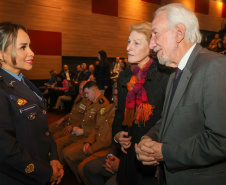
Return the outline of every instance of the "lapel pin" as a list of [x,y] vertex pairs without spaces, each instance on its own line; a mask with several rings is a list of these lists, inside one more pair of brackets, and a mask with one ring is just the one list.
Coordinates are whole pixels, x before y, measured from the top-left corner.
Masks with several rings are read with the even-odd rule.
[[19,106],[25,105],[27,102],[25,99],[18,99],[17,102]]

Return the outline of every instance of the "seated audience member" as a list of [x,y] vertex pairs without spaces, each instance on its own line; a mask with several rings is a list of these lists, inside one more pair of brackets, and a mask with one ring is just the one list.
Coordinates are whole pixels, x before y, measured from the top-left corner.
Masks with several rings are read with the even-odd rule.
[[47,89],[48,88],[52,86],[52,84],[53,86],[55,82],[56,72],[57,71],[51,70],[50,70],[49,74],[50,72],[50,77],[47,83],[44,83],[44,86],[38,88],[42,91],[40,92],[45,92]]
[[72,81],[68,81],[68,85],[69,89],[65,91],[65,94],[61,96],[58,97],[55,107],[53,107],[53,109],[57,109],[62,108],[63,110],[64,104],[63,106],[63,102],[69,102],[73,100],[75,93],[75,89],[73,85],[74,85],[73,81],[71,80]]
[[115,62],[112,63],[111,70],[111,76],[114,76],[119,74],[120,64],[120,57],[116,57],[116,58]]
[[90,66],[89,64],[89,69],[90,75],[88,79],[88,81],[95,81],[94,73],[95,67],[92,63]]
[[82,63],[81,66],[81,71],[77,77],[77,78],[74,83],[77,84],[81,82],[81,81],[88,80],[89,77],[91,73],[87,70],[87,64],[86,63]]
[[75,100],[72,108],[71,112],[67,115],[54,123],[50,124],[49,129],[50,133],[51,133],[53,138],[55,139],[71,134],[72,132],[73,127],[77,125],[82,122],[86,108],[90,105],[91,102],[84,96],[83,86],[86,84],[86,81],[82,81],[79,86],[79,94]]
[[219,38],[219,34],[217,32],[215,35],[215,38],[211,40],[210,44],[209,45],[208,49],[212,51],[217,51],[218,47],[217,48],[218,42],[223,41],[221,40],[223,39]]
[[[87,157],[92,154],[92,150],[95,151],[100,146],[94,145],[95,141],[96,135],[101,127],[97,122],[97,117],[101,116],[105,111],[106,106],[110,103],[108,101],[99,90],[95,82],[89,81],[84,85],[83,89],[85,95],[91,103],[86,109],[82,122],[76,124],[73,128],[72,134],[56,139],[57,147],[60,160],[66,165],[69,166],[72,171],[79,181],[78,171],[78,167],[79,163],[83,161]],[[89,144],[97,147],[90,149]]]
[[74,72],[70,71],[69,70],[68,65],[64,65],[63,68],[63,70],[59,73],[63,75],[63,77],[69,81],[70,80],[72,80],[75,74]]
[[[112,124],[114,119],[115,113],[115,109],[116,111],[118,101],[117,92],[117,88],[115,85],[112,92],[113,96],[113,103],[108,105],[101,115],[101,116],[97,117],[97,124],[100,125],[101,130],[100,128],[98,132],[97,131],[95,142],[91,145],[87,143],[88,147],[88,151],[91,151],[89,157],[88,157],[80,163],[78,169],[79,175],[83,183],[83,184],[87,185],[90,183],[89,182],[83,172],[83,168],[86,163],[97,158],[97,162],[100,157],[103,160],[101,164],[98,161],[95,165],[96,170],[93,175],[100,175],[101,177],[101,174],[96,174],[100,171],[104,171],[106,170],[101,170],[102,166],[103,165],[105,161],[105,157],[108,153],[110,156],[110,153],[116,155],[120,150],[120,148],[116,149],[116,145],[112,146],[109,145],[112,143]],[[110,177],[110,173],[109,175],[107,171],[105,176]],[[95,182],[98,184],[100,181]],[[116,162],[119,160],[115,161]]]
[[64,95],[67,90],[69,89],[68,85],[68,81],[60,74],[57,74],[56,77],[56,83],[55,85],[50,87],[47,92],[43,94],[45,98],[47,101],[47,103],[49,98],[49,109],[53,109],[52,108],[56,103],[58,97]]

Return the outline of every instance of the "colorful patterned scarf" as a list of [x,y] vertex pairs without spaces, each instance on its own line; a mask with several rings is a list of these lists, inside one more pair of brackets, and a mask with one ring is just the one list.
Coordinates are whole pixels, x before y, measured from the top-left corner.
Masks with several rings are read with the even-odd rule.
[[145,89],[143,86],[147,73],[149,67],[153,61],[153,59],[149,59],[151,60],[142,68],[140,68],[136,65],[132,65],[131,68],[133,75],[130,80],[127,84],[128,93],[127,93],[125,109],[123,125],[126,126],[126,125],[131,127],[134,121],[135,124],[139,124],[144,123],[144,126],[146,121],[150,119],[149,116],[153,114],[153,112],[154,106],[153,106],[148,103],[147,94]]

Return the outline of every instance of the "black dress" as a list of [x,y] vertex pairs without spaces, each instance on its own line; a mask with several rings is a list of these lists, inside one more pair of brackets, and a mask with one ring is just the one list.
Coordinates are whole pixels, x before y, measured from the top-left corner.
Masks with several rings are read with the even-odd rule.
[[127,154],[122,153],[120,159],[119,169],[117,175],[117,181],[119,185],[125,185],[123,184],[132,185],[150,185],[157,184],[157,179],[153,176],[155,176],[156,167],[148,166],[144,166],[141,162],[136,159],[135,149],[134,144],[140,142],[141,137],[151,129],[159,119],[160,119],[164,101],[166,87],[168,82],[169,74],[159,70],[157,61],[154,61],[149,67],[145,81],[144,85],[145,91],[146,89],[149,104],[155,106],[153,113],[148,121],[144,124],[138,125],[133,123],[132,127],[122,126],[122,123],[124,119],[124,115],[126,100],[126,96],[128,91],[126,85],[130,80],[133,75],[129,66],[124,71],[120,73],[117,83],[118,93],[118,109],[116,110],[115,117],[112,128],[112,132],[113,138],[119,131],[128,131],[130,137],[132,135],[132,143],[131,147],[127,150]]

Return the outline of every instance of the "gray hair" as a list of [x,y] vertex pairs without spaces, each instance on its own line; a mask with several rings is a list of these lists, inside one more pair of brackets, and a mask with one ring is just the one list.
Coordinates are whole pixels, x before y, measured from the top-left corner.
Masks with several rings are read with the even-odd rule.
[[196,43],[194,42],[200,43],[201,41],[201,35],[199,29],[199,24],[198,20],[196,16],[192,11],[187,8],[182,4],[178,3],[173,3],[169,4],[159,8],[155,13],[155,16],[159,15],[161,13],[165,11],[168,22],[168,27],[169,29],[173,29],[176,25],[180,23],[184,24],[186,28],[185,35],[185,39],[190,43]]

